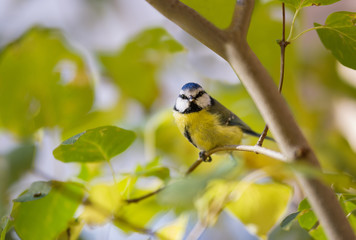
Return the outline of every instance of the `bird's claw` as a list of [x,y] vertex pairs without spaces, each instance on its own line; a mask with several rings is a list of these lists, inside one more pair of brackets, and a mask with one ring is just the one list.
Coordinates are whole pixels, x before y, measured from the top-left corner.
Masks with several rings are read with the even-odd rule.
[[207,156],[205,151],[200,151],[199,153],[199,157],[205,162],[211,162],[212,160],[211,156]]

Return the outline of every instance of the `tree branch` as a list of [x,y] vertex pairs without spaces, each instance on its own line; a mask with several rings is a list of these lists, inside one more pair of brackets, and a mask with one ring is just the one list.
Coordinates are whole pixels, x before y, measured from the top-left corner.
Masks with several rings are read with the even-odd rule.
[[[200,15],[194,10],[182,3],[178,0],[169,0],[165,1],[159,0],[146,0],[150,4],[162,14],[173,21],[183,29],[194,37],[199,36],[198,40],[215,52],[221,56],[226,56],[224,45],[224,42],[226,42],[226,33],[215,26]],[[194,24],[190,23],[194,22]]]
[[252,15],[253,7],[253,1],[245,1],[237,0],[236,3],[235,7],[232,21],[229,28],[225,31],[233,35],[237,34],[236,35],[244,40],[247,36],[247,34],[250,22],[250,19]]
[[[150,4],[167,17],[226,60],[234,70],[254,101],[261,114],[270,128],[284,156],[291,161],[304,161],[313,166],[320,167],[319,163],[313,151],[306,140],[295,120],[286,102],[280,94],[271,77],[259,60],[248,44],[246,39],[245,32],[238,32],[242,29],[247,32],[254,4],[254,0],[238,0],[236,4],[240,7],[234,10],[243,14],[243,18],[235,15],[231,27],[226,30],[220,30],[214,26],[195,11],[183,4],[177,0],[147,0]],[[335,195],[331,188],[323,184],[318,179],[310,179],[297,173],[297,177],[301,184],[311,205],[315,212],[329,239],[356,239],[355,235],[341,208]]]

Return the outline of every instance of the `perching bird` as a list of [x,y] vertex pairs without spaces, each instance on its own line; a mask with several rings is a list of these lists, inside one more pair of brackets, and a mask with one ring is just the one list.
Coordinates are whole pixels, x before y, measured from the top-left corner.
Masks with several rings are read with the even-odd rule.
[[[214,148],[229,145],[236,145],[240,144],[243,134],[247,134],[258,137],[261,135],[254,131],[238,117],[215,99],[208,95],[200,85],[196,83],[188,83],[183,86],[175,103],[173,113],[177,126],[182,133],[192,144],[203,152],[208,151]],[[273,140],[272,138],[267,137],[268,139]]]

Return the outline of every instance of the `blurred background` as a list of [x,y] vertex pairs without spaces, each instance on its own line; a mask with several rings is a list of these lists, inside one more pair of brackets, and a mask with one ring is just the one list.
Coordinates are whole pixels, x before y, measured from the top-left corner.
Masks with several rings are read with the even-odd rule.
[[[54,179],[64,181],[79,178],[86,168],[94,169],[91,177],[86,180],[88,185],[112,180],[108,164],[90,164],[64,163],[54,159],[52,152],[63,140],[88,129],[106,125],[114,125],[135,131],[138,137],[132,146],[125,152],[111,161],[116,175],[134,172],[138,164],[144,165],[158,158],[161,165],[170,169],[171,178],[181,176],[198,157],[198,152],[178,131],[172,117],[172,109],[181,86],[188,82],[199,82],[208,93],[232,110],[255,131],[260,132],[264,129],[264,122],[250,97],[226,62],[164,17],[143,0],[45,0],[0,0],[0,204],[0,216],[10,214],[11,200],[30,186],[33,181]],[[356,72],[340,64],[322,45],[315,31],[310,31],[287,47],[285,83],[283,93],[303,131],[318,155],[323,168],[327,171],[356,176]],[[248,36],[250,45],[278,84],[280,51],[276,41],[281,38],[281,4],[276,1],[257,1]],[[246,229],[233,215],[223,212],[216,225],[205,232],[200,239],[215,239],[223,234],[225,239],[241,239],[256,239],[253,227]],[[336,11],[356,11],[355,0],[344,0],[329,6],[304,8],[296,22],[296,34],[312,26],[314,22],[323,24],[328,15]],[[84,227],[81,239],[148,239],[140,234],[127,234],[108,223],[99,227]],[[262,169],[274,160],[251,154],[243,154],[239,157],[249,169]],[[226,161],[225,157],[217,156],[212,163],[204,164],[197,169],[197,174],[209,174]],[[137,183],[141,188],[154,189],[162,183],[154,179],[145,179]],[[156,227],[173,218],[172,212],[151,223]],[[296,193],[298,199],[290,202],[290,209],[280,214],[291,212],[302,198],[302,193]],[[293,17],[293,10],[287,8],[287,30]],[[255,145],[256,138],[245,138],[243,143]],[[275,143],[265,142],[266,147],[279,150]],[[284,176],[273,176],[280,180]]]

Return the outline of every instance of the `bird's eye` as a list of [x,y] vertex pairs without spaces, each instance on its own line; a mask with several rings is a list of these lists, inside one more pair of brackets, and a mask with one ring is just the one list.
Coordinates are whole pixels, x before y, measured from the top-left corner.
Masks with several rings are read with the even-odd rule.
[[182,99],[184,99],[188,100],[188,97],[186,95],[182,94],[181,94],[178,96]]
[[203,91],[200,91],[195,97],[195,99],[199,98],[200,97],[207,92]]

